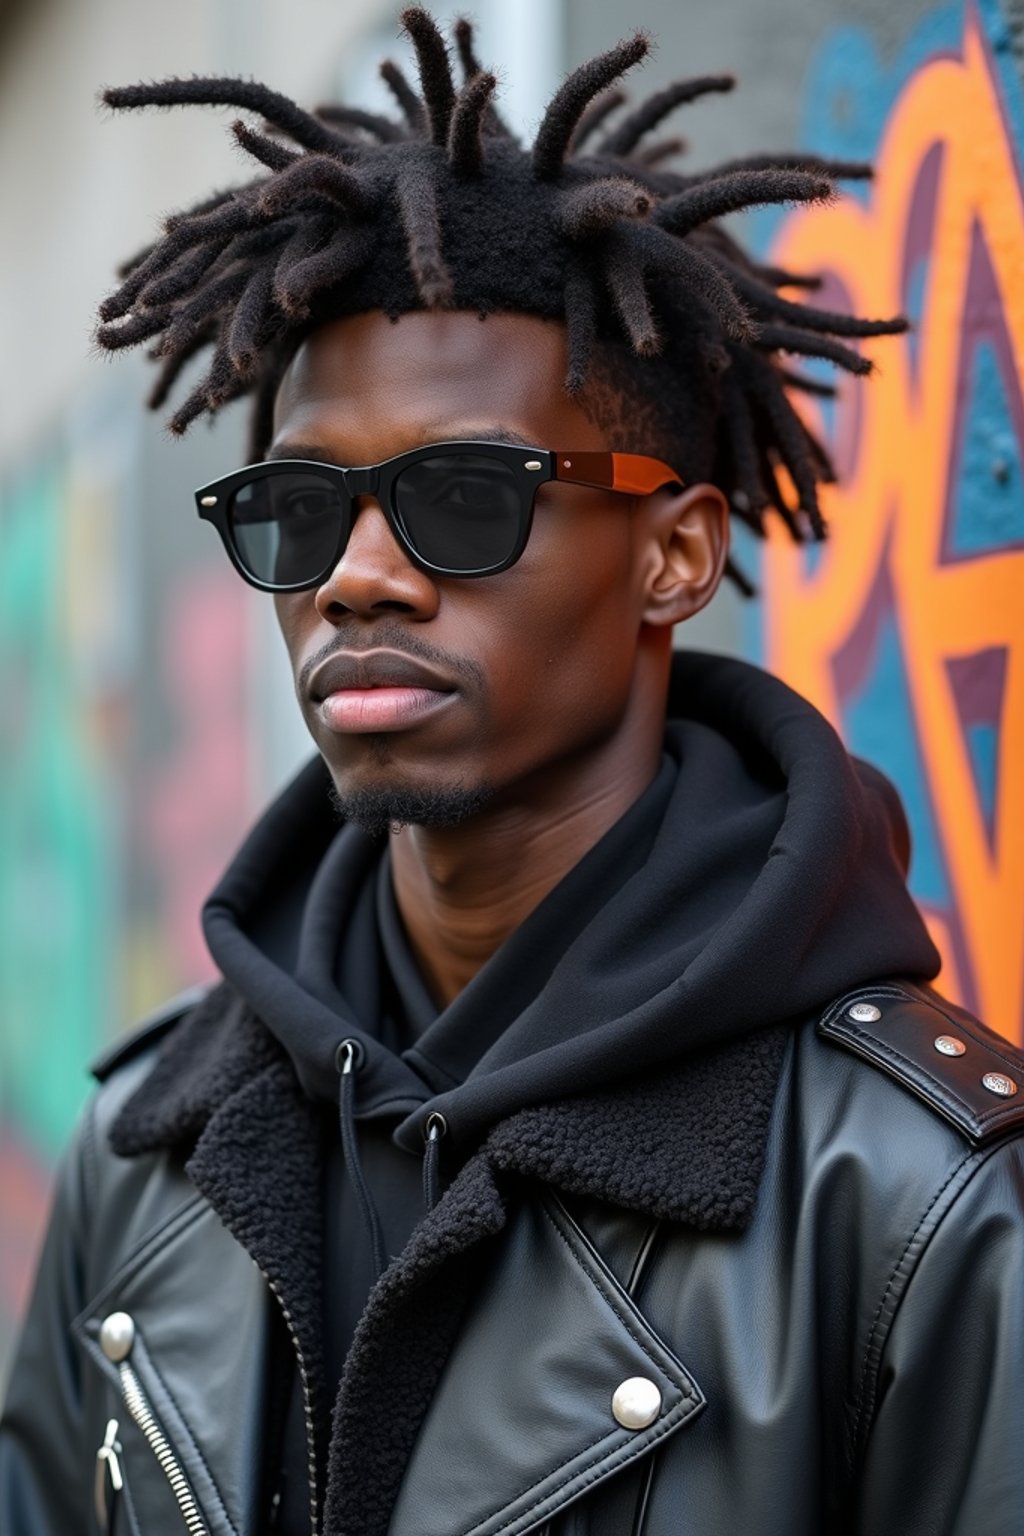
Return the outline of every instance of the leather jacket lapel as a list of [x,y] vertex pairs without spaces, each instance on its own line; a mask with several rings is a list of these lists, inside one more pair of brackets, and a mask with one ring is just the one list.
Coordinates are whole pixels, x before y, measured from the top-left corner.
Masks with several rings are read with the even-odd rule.
[[[515,1214],[463,1320],[458,1346],[445,1367],[407,1468],[388,1536],[516,1536],[552,1519],[560,1510],[685,1426],[701,1412],[705,1400],[693,1378],[656,1335],[565,1210],[555,1199],[530,1199]],[[620,1384],[637,1379],[646,1384],[650,1422],[629,1429],[617,1421],[612,1401]]]

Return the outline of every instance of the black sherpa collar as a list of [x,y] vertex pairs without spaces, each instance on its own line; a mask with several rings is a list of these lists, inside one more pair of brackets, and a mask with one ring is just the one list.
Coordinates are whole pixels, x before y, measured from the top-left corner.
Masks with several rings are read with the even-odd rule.
[[[686,1057],[670,1069],[624,1081],[611,1088],[520,1111],[494,1126],[481,1150],[497,1174],[535,1177],[569,1194],[593,1196],[636,1212],[708,1230],[739,1230],[746,1225],[753,1211],[786,1031],[774,1027]],[[164,1044],[149,1075],[125,1105],[110,1131],[113,1150],[126,1157],[167,1148],[190,1151],[202,1133],[205,1144],[247,1084],[276,1066],[270,1077],[287,1100],[279,1109],[289,1119],[300,1099],[289,1079],[290,1063],[279,1043],[232,990],[224,984],[213,991],[176,1026]],[[459,1162],[478,1149],[464,1148]]]

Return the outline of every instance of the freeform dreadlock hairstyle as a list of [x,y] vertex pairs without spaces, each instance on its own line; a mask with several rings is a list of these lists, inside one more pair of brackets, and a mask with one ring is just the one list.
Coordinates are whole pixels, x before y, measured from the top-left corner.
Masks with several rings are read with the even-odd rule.
[[[691,481],[710,478],[728,496],[735,515],[760,535],[773,508],[797,541],[825,536],[817,486],[835,478],[829,456],[795,409],[789,393],[828,394],[831,388],[780,362],[780,354],[826,360],[855,375],[873,367],[850,341],[905,331],[903,318],[867,320],[820,309],[780,290],[814,290],[819,280],[762,265],[748,256],[718,220],[754,205],[817,202],[833,197],[837,180],[870,176],[869,166],[804,156],[756,155],[689,176],[664,167],[683,141],[648,139],[675,107],[734,88],[731,76],[707,76],[673,83],[613,121],[626,99],[616,82],[650,51],[642,33],[574,69],[552,98],[530,148],[521,146],[494,108],[495,76],[477,63],[470,23],[458,21],[452,34],[463,77],[457,85],[446,40],[427,11],[414,6],[401,17],[416,54],[419,90],[391,60],[380,67],[401,114],[394,119],[333,103],[308,112],[260,83],[200,76],[105,90],[101,99],[114,110],[183,105],[232,106],[257,120],[233,122],[232,133],[262,174],[165,219],[161,237],[122,266],[120,287],[101,305],[97,341],[108,351],[145,343],[161,367],[148,404],[162,408],[187,362],[210,348],[208,371],[169,418],[173,433],[243,395],[253,396],[252,455],[260,458],[270,443],[274,398],[285,367],[305,334],[328,319],[376,309],[396,317],[418,308],[524,312],[565,321],[568,338],[567,391],[586,400],[593,389],[618,396],[618,448],[658,452]],[[733,565],[730,575],[748,593],[752,587]]]

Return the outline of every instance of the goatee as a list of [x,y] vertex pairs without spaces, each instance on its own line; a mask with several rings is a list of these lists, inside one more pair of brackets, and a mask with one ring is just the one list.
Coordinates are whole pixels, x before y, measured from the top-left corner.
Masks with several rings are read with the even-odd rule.
[[479,813],[491,797],[491,791],[484,785],[472,787],[462,785],[418,789],[381,786],[342,792],[333,784],[330,791],[331,802],[340,820],[347,824],[355,824],[371,836],[381,836],[392,830],[408,825],[436,828],[454,827]]

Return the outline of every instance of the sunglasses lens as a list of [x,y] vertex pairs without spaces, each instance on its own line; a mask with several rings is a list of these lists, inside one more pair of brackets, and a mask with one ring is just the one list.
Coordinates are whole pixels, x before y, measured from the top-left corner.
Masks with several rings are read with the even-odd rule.
[[243,566],[258,580],[268,585],[286,587],[309,583],[326,573],[336,558],[342,531],[348,526],[350,510],[336,484],[309,472],[286,472],[255,479],[239,487],[228,500],[228,519],[236,550]]
[[482,573],[502,565],[516,552],[522,532],[523,498],[513,469],[499,460],[482,454],[452,453],[428,457],[401,470],[393,489],[395,512],[413,549],[429,566],[456,574]]

